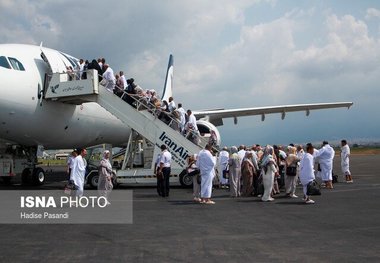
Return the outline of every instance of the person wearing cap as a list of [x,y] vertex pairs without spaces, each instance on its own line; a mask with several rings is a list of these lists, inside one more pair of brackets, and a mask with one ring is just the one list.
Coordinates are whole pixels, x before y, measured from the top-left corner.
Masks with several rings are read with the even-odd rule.
[[169,195],[169,190],[170,188],[169,181],[171,170],[171,161],[172,157],[171,153],[167,150],[167,146],[163,144],[162,144],[160,148],[161,148],[162,154],[161,152],[159,171],[158,169],[158,174],[160,182],[161,191],[162,197],[168,197]]
[[327,141],[323,141],[322,147],[315,156],[317,159],[320,165],[320,174],[322,178],[322,180],[325,184],[327,189],[331,189],[333,188],[332,181],[332,177],[333,159],[335,155],[335,151],[334,150],[329,144]]
[[103,153],[103,157],[100,162],[98,170],[99,170],[99,174],[98,189],[100,195],[105,197],[107,200],[107,206],[111,203],[108,201],[108,197],[113,188],[112,179],[112,166],[109,160],[110,155],[110,151],[106,150]]

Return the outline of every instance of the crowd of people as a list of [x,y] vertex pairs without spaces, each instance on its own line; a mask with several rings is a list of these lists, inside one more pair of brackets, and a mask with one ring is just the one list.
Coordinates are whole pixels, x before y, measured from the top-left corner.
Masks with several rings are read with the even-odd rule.
[[[213,145],[209,143],[205,148],[197,154],[189,157],[187,170],[189,175],[193,176],[193,191],[194,201],[209,204],[215,204],[211,199],[213,183],[216,179],[220,187],[229,189],[231,197],[250,196],[258,196],[263,201],[273,201],[275,196],[280,194],[280,188],[284,188],[286,197],[297,198],[296,191],[297,182],[303,185],[303,200],[308,204],[314,203],[308,193],[308,186],[315,181],[315,175],[322,180],[321,186],[333,190],[333,178],[332,169],[335,150],[324,140],[321,149],[316,149],[312,144],[307,144],[305,149],[300,145],[296,146],[291,144],[286,147],[266,145],[263,149],[259,144],[248,147],[241,145],[238,149],[235,145],[229,148],[224,147],[217,156],[213,152]],[[118,96],[132,106],[136,108],[141,107],[148,109],[164,122],[197,144],[199,140],[199,132],[195,117],[191,110],[185,111],[180,102],[177,107],[173,97],[160,101],[155,90],[145,90],[136,85],[133,78],[126,79],[123,70],[116,75],[104,58],[90,61],[81,59],[78,69],[67,66],[67,73],[70,80],[87,79],[87,70],[92,69],[97,70],[100,83],[108,90]],[[159,195],[165,197],[169,196],[169,181],[171,156],[165,145],[161,146],[162,153],[157,157],[155,172],[157,176],[157,187]],[[79,193],[83,193],[84,171],[83,152],[69,162],[70,178],[77,187]],[[110,189],[110,174],[109,153],[104,153],[104,157],[101,163],[99,172],[102,177],[100,181],[101,189],[105,196]],[[349,160],[350,150],[346,140],[341,140],[341,167],[347,183],[353,182],[349,167]]]
[[[274,201],[276,196],[280,194],[280,188],[284,188],[285,196],[289,198],[299,198],[296,194],[297,184],[303,185],[303,201],[307,204],[312,204],[315,202],[310,197],[309,188],[316,183],[316,177],[322,181],[321,186],[327,189],[333,189],[333,161],[335,154],[334,150],[327,141],[324,141],[320,149],[316,149],[311,143],[308,143],[305,148],[301,145],[296,146],[292,144],[285,147],[274,145],[268,145],[263,148],[259,145],[255,145],[248,147],[241,145],[238,149],[235,145],[229,148],[225,147],[219,152],[218,156],[214,154],[211,146],[207,145],[205,149],[201,151],[197,154],[189,157],[187,171],[190,176],[193,176],[193,197],[195,202],[210,204],[215,204],[211,199],[212,187],[216,183],[221,188],[229,189],[231,198],[256,196],[265,202],[269,202]],[[349,166],[350,149],[346,140],[341,140],[341,168],[347,183],[353,182]]]
[[168,100],[161,100],[154,89],[144,89],[135,83],[134,78],[126,78],[123,71],[119,71],[116,75],[113,70],[103,57],[96,60],[94,59],[90,62],[87,60],[80,59],[78,68],[74,69],[70,66],[67,67],[68,80],[79,80],[87,78],[87,70],[93,69],[97,70],[99,81],[107,90],[113,93],[125,101],[133,107],[140,109],[147,109],[154,114],[161,120],[172,128],[178,131],[194,143],[198,144],[200,140],[200,135],[195,117],[190,109],[186,111],[182,106],[182,103],[176,104],[173,97],[169,97]]

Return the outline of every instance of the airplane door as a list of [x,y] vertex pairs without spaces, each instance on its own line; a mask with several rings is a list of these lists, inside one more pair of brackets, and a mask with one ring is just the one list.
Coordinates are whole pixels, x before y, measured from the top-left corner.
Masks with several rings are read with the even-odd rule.
[[61,53],[58,52],[58,51],[41,47],[41,56],[43,60],[47,63],[51,71],[51,73],[59,73],[66,72],[66,65],[71,65],[66,63],[65,64],[64,58]]

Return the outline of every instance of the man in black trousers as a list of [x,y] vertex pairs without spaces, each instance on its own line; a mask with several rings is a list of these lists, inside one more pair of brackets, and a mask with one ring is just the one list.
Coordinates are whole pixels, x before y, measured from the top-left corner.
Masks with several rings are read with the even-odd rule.
[[171,169],[171,159],[172,157],[170,153],[167,149],[166,145],[162,144],[160,148],[161,148],[161,157],[159,166],[158,177],[158,182],[157,187],[161,189],[157,192],[161,193],[162,198],[163,197],[168,197],[169,195],[169,187],[170,189],[169,181]]

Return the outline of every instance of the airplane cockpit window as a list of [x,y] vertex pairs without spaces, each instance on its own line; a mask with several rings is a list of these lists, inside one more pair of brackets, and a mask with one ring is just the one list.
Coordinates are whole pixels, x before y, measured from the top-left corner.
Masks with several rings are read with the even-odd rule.
[[11,69],[11,67],[8,61],[5,56],[0,56],[0,67],[5,67],[3,68]]
[[8,58],[12,66],[15,70],[24,71],[25,71],[25,69],[22,63],[15,58],[10,57]]

